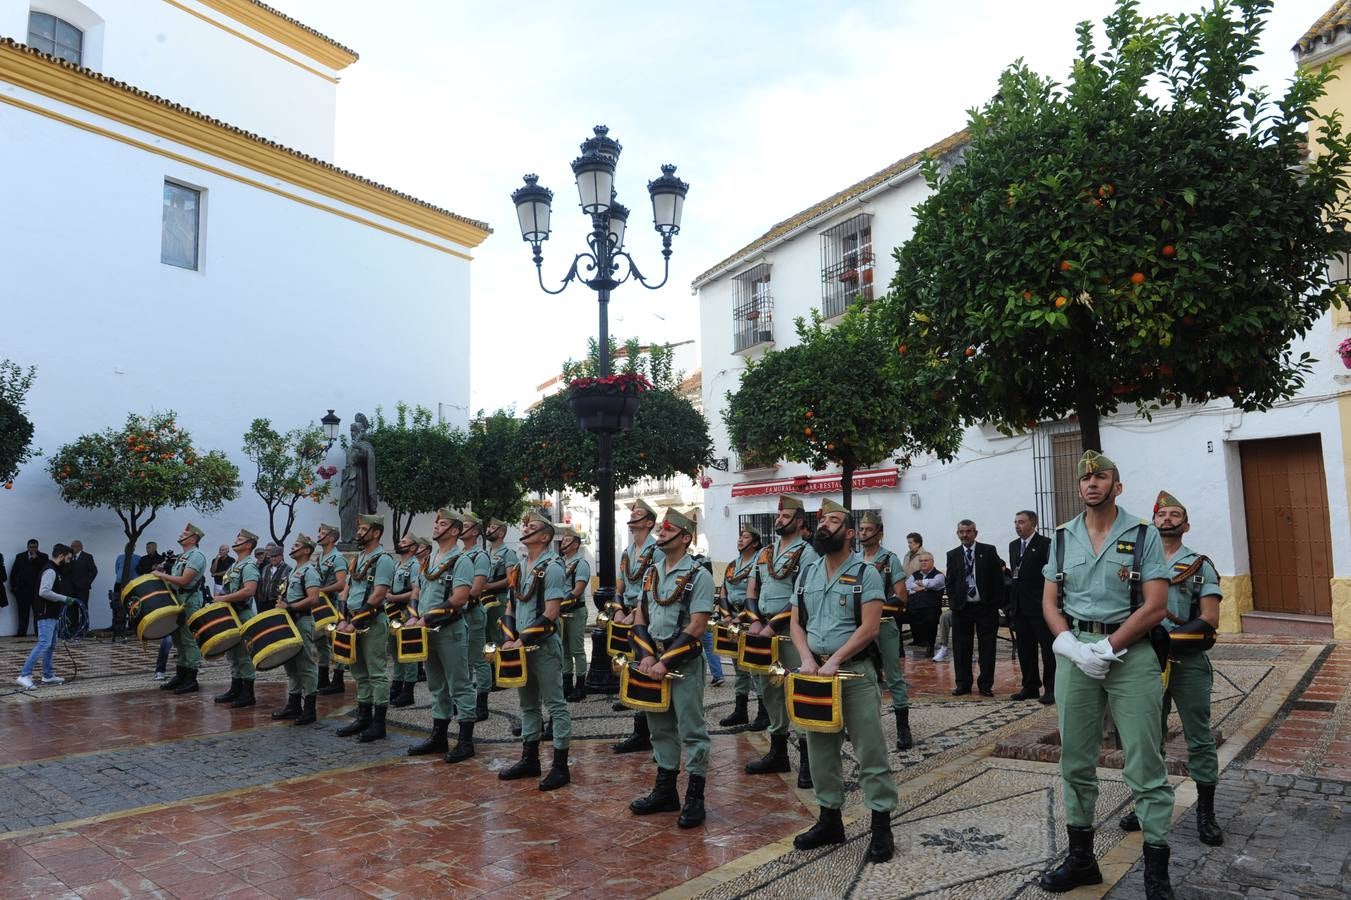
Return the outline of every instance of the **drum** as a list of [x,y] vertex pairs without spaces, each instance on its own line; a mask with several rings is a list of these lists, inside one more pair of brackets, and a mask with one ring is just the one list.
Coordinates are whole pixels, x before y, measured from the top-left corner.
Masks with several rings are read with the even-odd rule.
[[778,637],[774,635],[752,635],[744,630],[739,636],[736,664],[743,670],[758,675],[769,675],[771,667],[779,661]]
[[271,609],[256,616],[243,625],[242,634],[251,654],[254,667],[261,671],[278,667],[299,653],[303,647],[303,640],[289,613],[283,609]]
[[625,665],[620,667],[619,701],[626,706],[637,711],[664,712],[668,711],[670,706],[670,680],[666,678],[656,679],[651,678],[639,671],[635,665]]
[[606,624],[606,651],[609,656],[622,656],[632,659],[634,655],[629,638],[632,626],[627,624],[622,624],[611,621]]
[[412,663],[425,662],[428,657],[428,650],[427,629],[423,626],[408,627],[404,626],[394,630],[396,637],[396,663]]
[[829,733],[839,732],[843,729],[842,706],[842,680],[835,676],[804,675],[799,673],[790,673],[785,680],[785,701],[790,721],[796,727],[809,731]]
[[340,616],[334,602],[333,597],[329,594],[320,592],[320,604],[311,610],[316,633],[330,629],[330,626],[336,626]]
[[356,632],[345,632],[339,630],[332,633],[332,658],[336,664],[354,665],[356,661]]
[[526,647],[522,646],[511,650],[496,649],[493,655],[493,665],[495,680],[500,687],[509,688],[526,686],[528,678],[527,653]]
[[177,630],[184,607],[169,584],[163,581],[158,574],[152,573],[135,578],[122,589],[121,599],[126,609],[129,621],[135,627],[138,639],[144,642],[161,639]]
[[236,646],[242,638],[242,624],[232,604],[217,602],[207,604],[187,619],[187,624],[204,656],[210,658],[222,655]]
[[718,656],[735,660],[738,656],[740,647],[739,636],[739,631],[733,632],[730,625],[720,624],[714,626],[714,653]]

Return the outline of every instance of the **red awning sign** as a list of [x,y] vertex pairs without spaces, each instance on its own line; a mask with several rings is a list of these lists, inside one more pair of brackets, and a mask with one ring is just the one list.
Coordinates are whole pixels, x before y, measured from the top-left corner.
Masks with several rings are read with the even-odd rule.
[[[835,473],[818,475],[802,475],[791,477],[738,483],[733,485],[731,493],[733,497],[744,497],[774,495],[785,493],[837,493],[842,491],[842,474]],[[857,471],[853,476],[853,490],[893,488],[899,485],[899,470],[895,468]]]

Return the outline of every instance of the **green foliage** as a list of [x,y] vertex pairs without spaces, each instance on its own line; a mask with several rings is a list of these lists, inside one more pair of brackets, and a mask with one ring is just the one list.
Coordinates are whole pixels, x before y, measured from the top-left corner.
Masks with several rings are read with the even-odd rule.
[[[321,428],[313,425],[280,433],[275,430],[268,419],[254,419],[244,438],[243,450],[258,470],[252,487],[266,504],[269,515],[269,528],[273,541],[284,545],[295,522],[295,506],[302,498],[320,502],[330,494],[331,483],[318,480],[317,468],[323,461],[326,451],[326,440]],[[279,533],[275,518],[280,511],[285,511],[285,523]]]
[[[609,343],[609,354],[612,361],[611,374],[624,374],[644,376],[657,390],[676,391],[684,374],[674,371],[674,351],[670,344],[651,345],[645,352],[639,339],[630,338],[623,345],[624,355],[618,356],[620,346],[616,338],[611,337]],[[580,361],[567,360],[563,365],[562,376],[566,383],[579,378],[596,377],[599,371],[598,341],[588,338],[588,356]]]
[[948,172],[933,159],[924,169],[933,193],[919,208],[913,238],[895,252],[899,267],[884,303],[898,350],[912,359],[923,389],[954,400],[965,422],[988,420],[1007,433],[1077,411],[1087,446],[1097,447],[1097,418],[1131,402],[1145,416],[1162,405],[1229,397],[1240,409],[1261,410],[1299,390],[1313,361],[1290,348],[1346,289],[1328,283],[1326,260],[1347,245],[1345,176],[1351,153],[1337,114],[1318,125],[1314,159],[1303,143],[1331,71],[1300,72],[1277,103],[1248,85],[1271,0],[1222,0],[1191,16],[1140,18],[1134,0],[1120,0],[1106,23],[1107,48],[1096,51],[1088,22],[1079,26],[1079,49],[1068,84],[1056,85],[1016,63],[1002,75],[995,99],[970,114],[970,145]]
[[193,446],[189,433],[178,427],[174,411],[149,415],[128,414],[124,427],[85,435],[62,447],[47,461],[47,471],[58,486],[62,500],[85,509],[112,508],[123,523],[128,559],[138,538],[155,519],[160,509],[190,507],[208,516],[219,512],[225,502],[236,499],[240,486],[238,469],[222,451],[203,452]]
[[468,435],[442,422],[434,422],[431,411],[421,406],[410,408],[406,403],[398,403],[394,421],[387,420],[378,407],[368,437],[375,451],[376,480],[380,488],[380,499],[390,506],[393,516],[391,537],[398,538],[406,534],[414,517],[447,505],[458,507],[469,503],[477,494],[479,470],[477,458],[470,452]]
[[513,457],[522,422],[515,418],[511,410],[500,409],[490,415],[484,415],[482,410],[471,424],[469,439],[469,453],[479,464],[478,490],[474,504],[474,511],[483,518],[495,517],[507,522],[518,521],[526,508],[525,491],[508,461]]
[[17,475],[19,468],[40,452],[31,446],[34,428],[25,411],[25,399],[35,377],[35,367],[30,367],[26,370],[9,360],[0,360],[0,482],[7,484]]
[[737,393],[728,392],[724,417],[732,444],[744,460],[788,460],[810,464],[815,471],[838,465],[843,473],[846,502],[851,498],[853,472],[899,454],[907,465],[912,455],[930,452],[947,461],[955,456],[960,444],[960,429],[950,408],[915,394],[905,373],[887,367],[893,350],[889,324],[867,308],[855,305],[832,327],[824,327],[818,312],[810,323],[797,318],[798,345],[765,353],[759,360],[748,361]]

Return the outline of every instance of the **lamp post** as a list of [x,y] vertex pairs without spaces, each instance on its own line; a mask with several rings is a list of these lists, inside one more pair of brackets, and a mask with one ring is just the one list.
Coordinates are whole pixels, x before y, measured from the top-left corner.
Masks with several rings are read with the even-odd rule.
[[341,420],[335,413],[333,409],[328,409],[326,415],[322,417],[320,421],[322,425],[327,443],[325,449],[326,451],[331,448],[338,435],[338,430]]
[[[654,226],[662,238],[663,279],[651,284],[624,247],[629,210],[618,202],[613,180],[622,146],[608,135],[608,127],[599,124],[581,145],[582,154],[571,163],[583,213],[591,217],[591,231],[586,240],[589,249],[575,255],[568,271],[556,289],[544,286],[541,244],[550,237],[552,192],[539,184],[537,175],[524,175],[524,185],[512,193],[523,240],[531,244],[540,288],[550,295],[560,294],[575,280],[596,292],[599,306],[598,377],[610,376],[608,309],[611,291],[631,279],[652,291],[665,285],[668,278],[673,237],[678,233],[688,185],[675,176],[675,165],[661,165],[661,175],[648,183]],[[597,482],[600,519],[598,523],[598,564],[599,586],[593,599],[598,609],[605,609],[615,596],[616,570],[614,524],[613,435],[631,426],[636,404],[636,394],[622,415],[589,416],[580,425],[598,436]],[[601,638],[593,637],[592,658],[586,686],[603,691],[615,690],[615,679],[609,667]]]

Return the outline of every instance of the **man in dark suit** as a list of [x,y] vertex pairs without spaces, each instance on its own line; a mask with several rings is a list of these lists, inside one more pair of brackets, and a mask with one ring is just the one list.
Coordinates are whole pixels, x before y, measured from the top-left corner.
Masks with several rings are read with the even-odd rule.
[[92,585],[98,573],[97,565],[92,555],[84,552],[82,542],[74,539],[70,545],[72,552],[71,558],[61,572],[64,581],[71,588],[71,594],[77,598],[86,615],[86,621],[88,621],[88,606]]
[[279,545],[272,543],[266,547],[266,568],[260,567],[259,579],[255,596],[255,603],[259,613],[272,609],[275,605],[278,587],[286,583],[292,568],[284,561],[283,552]]
[[974,522],[965,518],[958,524],[957,535],[961,544],[947,553],[946,584],[952,616],[952,641],[955,687],[951,694],[959,696],[971,693],[973,645],[979,643],[979,675],[976,681],[981,696],[993,696],[997,633],[999,625],[999,611],[1004,601],[1003,562],[994,546],[976,542],[977,530]]
[[[36,604],[41,575],[47,567],[48,556],[39,550],[39,545],[37,539],[30,539],[27,543],[26,551],[15,558],[10,569],[10,585],[16,601],[17,623],[16,635],[22,637],[27,635],[30,611]],[[33,624],[35,637],[37,633],[37,623],[35,618]]]
[[[1010,588],[1009,603],[1022,679],[1022,690],[1010,696],[1012,700],[1040,699],[1043,704],[1053,704],[1056,660],[1052,648],[1053,639],[1042,612],[1042,597],[1045,581],[1042,571],[1048,560],[1051,547],[1050,537],[1037,533],[1038,516],[1033,510],[1022,510],[1015,515],[1014,526],[1018,537],[1009,544]],[[1038,667],[1038,654],[1041,659],[1040,675]],[[1044,686],[1045,693],[1038,697]]]

